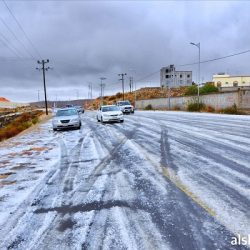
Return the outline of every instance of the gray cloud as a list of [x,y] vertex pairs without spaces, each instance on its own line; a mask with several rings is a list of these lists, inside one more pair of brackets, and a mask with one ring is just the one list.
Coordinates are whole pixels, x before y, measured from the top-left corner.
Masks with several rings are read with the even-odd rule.
[[[207,1],[197,2],[166,2],[101,1],[9,1],[7,3],[44,59],[50,58],[49,66],[55,68],[47,73],[48,94],[51,99],[60,98],[72,99],[76,97],[77,88],[81,97],[87,97],[87,87],[89,82],[93,83],[95,96],[99,95],[99,78],[104,75],[107,79],[105,93],[112,93],[120,90],[121,85],[118,80],[118,73],[125,72],[132,74],[138,79],[155,71],[166,65],[174,63],[178,65],[197,61],[198,51],[189,42],[201,42],[201,55],[204,60],[229,54],[249,49],[249,36],[248,27],[250,19],[248,11],[250,4],[246,2]],[[1,60],[0,75],[0,95],[18,101],[31,101],[37,99],[37,90],[42,90],[41,72],[36,71],[36,60],[13,59],[15,55],[0,41]],[[211,80],[213,73],[224,71],[233,74],[249,74],[248,62],[250,53],[236,57],[202,65],[202,77],[206,80]],[[14,46],[22,57],[29,58],[26,48],[35,58],[40,59],[17,26],[2,3],[0,3],[0,15],[15,33],[19,40],[24,44],[25,48],[9,32],[0,20],[0,31],[9,41],[9,46]],[[136,84],[143,86],[159,85],[159,73]],[[195,76],[197,68],[195,65],[182,68],[193,70]]]

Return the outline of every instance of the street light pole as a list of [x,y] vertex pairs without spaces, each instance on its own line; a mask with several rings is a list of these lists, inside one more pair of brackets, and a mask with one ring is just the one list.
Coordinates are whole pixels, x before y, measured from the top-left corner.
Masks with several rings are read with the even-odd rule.
[[200,96],[199,90],[200,82],[200,42],[196,44],[191,42],[190,44],[196,46],[198,48],[199,52],[198,56],[199,56],[198,72],[198,107],[200,104],[200,100],[199,102]]

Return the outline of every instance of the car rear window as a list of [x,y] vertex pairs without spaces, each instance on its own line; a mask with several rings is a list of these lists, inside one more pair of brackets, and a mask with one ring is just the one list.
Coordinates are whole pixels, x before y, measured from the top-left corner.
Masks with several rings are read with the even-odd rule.
[[69,109],[65,110],[58,110],[56,114],[56,116],[66,116],[77,115],[78,113],[76,109]]
[[109,107],[102,107],[102,112],[116,111],[119,111],[119,108],[116,106],[111,106]]
[[125,102],[120,102],[117,104],[121,106],[124,105],[129,105],[131,104],[127,101],[123,101]]

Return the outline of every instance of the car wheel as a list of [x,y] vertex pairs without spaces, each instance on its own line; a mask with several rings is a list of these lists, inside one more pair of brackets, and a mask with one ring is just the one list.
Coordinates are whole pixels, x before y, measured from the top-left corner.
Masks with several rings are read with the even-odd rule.
[[123,123],[124,121],[125,120],[120,120],[120,123]]
[[55,128],[53,128],[53,131],[57,131],[57,129]]
[[98,116],[96,117],[98,122],[100,122],[100,119],[99,121]]

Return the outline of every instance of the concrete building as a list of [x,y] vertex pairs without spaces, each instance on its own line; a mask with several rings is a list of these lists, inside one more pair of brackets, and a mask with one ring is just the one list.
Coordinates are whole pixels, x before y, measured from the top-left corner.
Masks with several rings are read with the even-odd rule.
[[223,88],[230,87],[249,87],[250,85],[250,76],[231,76],[227,74],[224,73],[220,73],[216,75],[213,75],[213,81],[215,85],[215,86]]
[[174,65],[168,65],[170,66],[161,68],[160,73],[160,79],[161,87],[169,87],[171,88],[183,86],[188,86],[192,85],[192,71],[176,71]]

